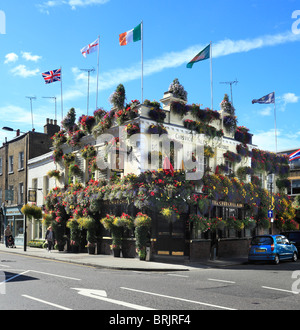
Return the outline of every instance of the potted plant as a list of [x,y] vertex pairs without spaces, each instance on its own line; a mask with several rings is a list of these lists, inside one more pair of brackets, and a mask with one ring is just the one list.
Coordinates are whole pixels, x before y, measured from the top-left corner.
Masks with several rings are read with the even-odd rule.
[[138,254],[140,258],[140,260],[145,260],[146,258],[146,247],[149,240],[149,233],[151,226],[151,218],[146,214],[139,212],[136,217],[134,222],[135,228],[136,246]]
[[79,252],[80,240],[80,229],[78,221],[72,217],[68,220],[68,221],[66,225],[70,230],[70,244],[71,250],[73,253],[77,253]]
[[96,224],[95,219],[92,219],[94,218],[87,216],[89,217],[83,217],[78,219],[79,225],[82,229],[83,228],[87,230],[87,234],[86,236],[88,252],[90,254],[95,254],[95,250],[97,241],[96,232]]
[[118,222],[120,218],[118,218],[113,215],[107,214],[106,217],[102,218],[100,221],[103,225],[105,229],[110,230],[112,238],[112,242],[111,249],[113,251],[114,257],[120,257],[120,254],[122,242],[122,229]]

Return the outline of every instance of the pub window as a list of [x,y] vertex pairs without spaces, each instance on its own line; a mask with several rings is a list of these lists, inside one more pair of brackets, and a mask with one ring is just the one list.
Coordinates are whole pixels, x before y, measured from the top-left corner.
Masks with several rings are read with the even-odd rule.
[[261,188],[264,188],[264,177],[262,173],[258,173],[257,175],[258,179],[259,177],[260,183]]
[[210,170],[209,169],[209,157],[204,157],[204,171]]
[[226,167],[228,167],[228,169],[227,173],[224,174],[228,176],[231,175],[233,172],[233,163],[229,161],[226,160],[225,163]]

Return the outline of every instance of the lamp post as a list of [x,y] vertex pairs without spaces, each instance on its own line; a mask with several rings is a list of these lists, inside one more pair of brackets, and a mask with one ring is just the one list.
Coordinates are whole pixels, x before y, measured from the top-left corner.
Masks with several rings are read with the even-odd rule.
[[[273,210],[273,203],[272,199],[273,195],[272,191],[273,187],[274,179],[274,173],[270,172],[268,175],[267,181],[268,187],[270,191],[270,208],[268,209]],[[271,234],[273,234],[273,224],[274,218],[275,216],[273,212],[273,218],[271,218]]]
[[[2,129],[6,131],[22,133],[22,134],[26,134],[25,139],[25,167],[25,197],[24,201],[26,205],[27,203],[27,192],[28,170],[27,166],[28,160],[29,142],[29,135],[28,133],[20,132],[20,129],[16,130],[10,127],[3,127]],[[25,214],[24,219],[24,252],[26,252],[27,242],[27,217]]]

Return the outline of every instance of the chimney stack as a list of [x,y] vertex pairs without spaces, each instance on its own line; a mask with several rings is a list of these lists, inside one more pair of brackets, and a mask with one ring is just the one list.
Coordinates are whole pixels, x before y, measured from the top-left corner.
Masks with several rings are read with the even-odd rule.
[[46,125],[44,125],[44,133],[51,137],[60,130],[60,128],[57,124],[57,121],[52,119],[47,118],[46,121]]

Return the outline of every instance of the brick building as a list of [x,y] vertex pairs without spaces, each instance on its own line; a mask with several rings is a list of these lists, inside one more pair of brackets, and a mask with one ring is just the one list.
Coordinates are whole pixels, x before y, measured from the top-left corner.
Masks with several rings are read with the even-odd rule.
[[0,203],[2,211],[1,222],[1,240],[3,240],[3,232],[6,225],[10,223],[15,239],[16,246],[24,244],[24,216],[20,211],[23,205],[27,202],[28,180],[28,175],[27,162],[30,159],[49,152],[52,142],[51,137],[60,129],[56,121],[47,119],[44,129],[44,133],[32,131],[21,134],[19,130],[16,131],[16,136],[12,140],[4,142],[0,150]]

